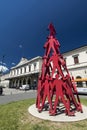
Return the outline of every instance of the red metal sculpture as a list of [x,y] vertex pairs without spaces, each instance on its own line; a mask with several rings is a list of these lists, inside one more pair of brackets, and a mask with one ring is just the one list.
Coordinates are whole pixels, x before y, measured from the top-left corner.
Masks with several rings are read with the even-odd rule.
[[[60,111],[60,107],[59,107],[61,103],[63,104],[65,108],[64,110],[65,114],[69,116],[73,116],[75,115],[75,111],[78,111],[83,112],[79,97],[76,87],[76,84],[74,83],[74,79],[73,77],[71,78],[67,68],[66,64],[62,55],[61,55],[59,50],[60,44],[56,38],[55,35],[56,35],[56,31],[54,27],[51,22],[51,24],[49,24],[48,28],[50,32],[50,33],[44,46],[45,52],[44,57],[43,55],[42,62],[41,75],[39,76],[37,89],[37,93],[36,106],[39,112],[40,112],[44,109],[49,110],[49,115],[53,116],[54,115],[58,114]],[[64,71],[66,71],[66,75],[65,76]],[[46,99],[47,97],[47,101]]]

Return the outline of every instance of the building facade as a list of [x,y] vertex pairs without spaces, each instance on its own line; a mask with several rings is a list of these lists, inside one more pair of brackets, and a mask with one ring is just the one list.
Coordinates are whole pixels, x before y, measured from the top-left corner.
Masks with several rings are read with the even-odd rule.
[[23,85],[27,84],[31,87],[29,88],[34,87],[36,87],[38,79],[38,76],[41,70],[42,59],[43,58],[39,56],[34,58],[30,59],[32,60],[25,59],[27,58],[22,57],[19,63],[15,66],[11,68],[9,76],[7,79],[9,80],[9,87],[12,88],[18,88],[22,86]]
[[77,82],[77,86],[86,87],[87,87],[87,45],[82,47],[81,47],[70,51],[65,53],[63,53],[63,56],[66,62],[67,67],[70,73],[70,75],[74,77],[74,79],[84,79],[82,80]]
[[[29,84],[32,88],[32,86],[36,86],[37,85],[38,77],[38,76],[41,72],[42,61],[42,57],[38,56],[29,60],[25,58],[21,58],[20,62],[15,66],[11,68],[10,73],[6,75],[4,75],[1,77],[3,85],[4,83],[5,85],[5,82],[10,83],[6,85],[12,88],[18,88],[22,86],[22,85]],[[81,79],[81,81],[76,82],[77,84],[77,86],[82,87],[87,87],[87,45],[82,47],[63,53],[64,54],[62,54],[66,62],[67,67],[71,76],[73,76],[75,80]],[[4,80],[7,79],[8,79],[8,80]],[[9,82],[7,81],[9,80]],[[86,80],[83,80],[84,79]]]
[[3,75],[2,73],[0,76],[0,86],[9,87],[9,80],[5,80],[9,77],[9,73]]

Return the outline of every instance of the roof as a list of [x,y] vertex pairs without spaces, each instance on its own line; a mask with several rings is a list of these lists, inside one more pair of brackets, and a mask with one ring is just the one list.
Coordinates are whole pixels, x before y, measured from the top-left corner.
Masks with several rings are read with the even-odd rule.
[[87,47],[86,43],[84,46],[79,46],[81,47],[75,48],[74,49],[61,53],[64,55],[68,53],[73,52],[79,50],[86,49]]
[[38,59],[42,59],[42,57],[40,56],[36,56],[38,57],[35,57],[29,60],[27,58],[23,57],[21,59],[19,63],[15,66],[10,69],[13,69],[19,67],[26,64],[36,60]]
[[28,63],[28,59],[27,59],[23,57],[22,57],[20,61],[16,66],[19,66],[26,63],[27,61]]

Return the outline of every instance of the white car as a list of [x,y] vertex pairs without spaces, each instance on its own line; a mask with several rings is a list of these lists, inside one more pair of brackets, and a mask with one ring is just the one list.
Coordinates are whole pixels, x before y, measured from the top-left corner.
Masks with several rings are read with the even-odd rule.
[[77,87],[77,90],[79,94],[86,94],[87,96],[87,88],[81,87]]
[[29,84],[25,84],[27,85],[21,85],[23,86],[18,89],[22,90],[29,90],[30,86],[29,88]]

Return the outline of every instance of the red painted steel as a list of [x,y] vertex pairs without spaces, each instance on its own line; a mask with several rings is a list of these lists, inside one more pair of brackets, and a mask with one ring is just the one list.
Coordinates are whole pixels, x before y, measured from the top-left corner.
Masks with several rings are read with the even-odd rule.
[[[65,110],[64,109],[65,114],[69,116],[73,116],[75,115],[75,111],[78,111],[83,112],[79,96],[77,92],[76,84],[74,83],[74,79],[73,77],[71,78],[67,68],[66,63],[64,59],[59,50],[60,46],[60,44],[58,40],[56,39],[55,34],[56,36],[56,31],[52,23],[50,23],[48,27],[50,33],[45,44],[44,45],[45,53],[42,59],[42,63],[41,74],[38,79],[37,93],[36,106],[39,112],[40,112],[44,109],[47,110],[49,110],[49,115],[53,116],[59,113],[60,111],[60,107],[59,107],[61,103],[64,104]],[[66,75],[64,75],[64,72],[66,72]]]

